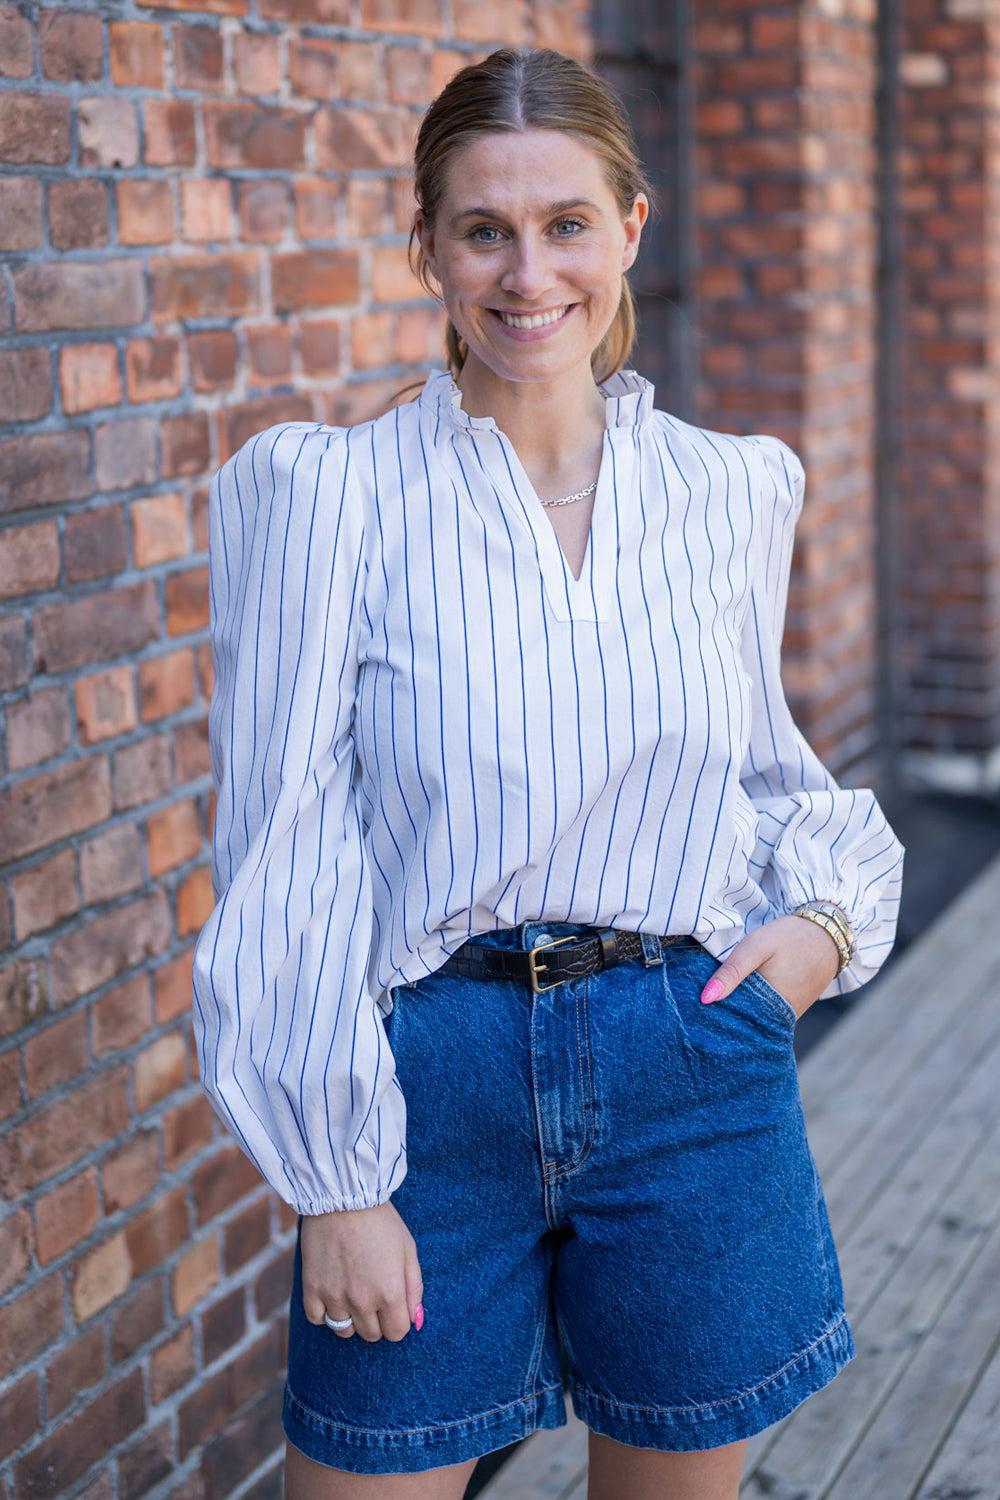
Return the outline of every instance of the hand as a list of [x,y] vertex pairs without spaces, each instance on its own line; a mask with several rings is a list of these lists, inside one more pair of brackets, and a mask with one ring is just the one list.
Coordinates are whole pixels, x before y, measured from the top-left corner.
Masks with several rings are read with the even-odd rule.
[[[395,1343],[403,1339],[414,1322],[419,1332],[423,1322],[423,1285],[415,1241],[391,1201],[373,1207],[302,1216],[301,1237],[304,1314],[309,1322],[326,1327],[332,1337],[350,1338],[356,1332],[367,1342],[385,1338]],[[330,1329],[324,1322],[325,1313],[338,1320],[351,1317],[354,1325],[343,1330]]]
[[839,970],[840,954],[834,939],[818,924],[790,914],[764,923],[741,939],[703,989],[702,998],[707,1004],[728,995],[755,969],[783,995],[800,1018],[825,990]]

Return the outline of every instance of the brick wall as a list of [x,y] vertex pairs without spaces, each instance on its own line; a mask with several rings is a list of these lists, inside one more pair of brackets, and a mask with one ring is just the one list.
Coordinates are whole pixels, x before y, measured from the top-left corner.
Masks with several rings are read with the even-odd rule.
[[280,1399],[294,1219],[223,1131],[200,1088],[190,1026],[191,944],[212,907],[207,845],[213,808],[205,727],[212,668],[207,642],[206,487],[211,473],[245,437],[279,419],[362,420],[443,351],[443,321],[405,262],[413,196],[407,166],[421,112],[456,68],[507,41],[548,43],[585,57],[589,43],[581,6],[549,0],[503,6],[389,0],[163,0],[155,9],[124,3],[43,8],[0,3],[0,695],[3,788],[0,821],[0,1498],[191,1496],[279,1493]]

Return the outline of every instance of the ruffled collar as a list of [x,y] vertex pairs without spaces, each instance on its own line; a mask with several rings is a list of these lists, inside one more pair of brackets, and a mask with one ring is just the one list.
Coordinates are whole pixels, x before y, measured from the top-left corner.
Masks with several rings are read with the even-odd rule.
[[[616,372],[598,387],[605,396],[606,427],[641,426],[648,422],[653,412],[654,385],[632,368],[623,368]],[[460,429],[497,431],[497,424],[490,415],[476,416],[465,412],[462,403],[462,394],[450,370],[431,369],[417,400],[437,413],[441,419]]]

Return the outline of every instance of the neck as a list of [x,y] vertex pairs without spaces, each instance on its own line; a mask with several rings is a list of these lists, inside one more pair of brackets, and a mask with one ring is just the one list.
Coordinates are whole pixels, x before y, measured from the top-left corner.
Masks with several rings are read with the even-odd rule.
[[[462,393],[462,408],[471,416],[490,415],[513,444],[523,464],[530,471],[554,476],[569,475],[569,487],[573,485],[573,475],[585,474],[594,449],[603,443],[606,418],[605,399],[596,385],[589,362],[548,381],[509,381],[499,376],[470,352],[456,382]],[[588,481],[586,476],[578,481],[577,488]]]

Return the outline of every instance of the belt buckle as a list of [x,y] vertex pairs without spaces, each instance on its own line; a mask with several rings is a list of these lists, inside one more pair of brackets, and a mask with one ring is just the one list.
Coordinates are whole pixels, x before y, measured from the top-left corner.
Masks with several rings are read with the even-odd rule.
[[548,966],[544,962],[540,963],[535,956],[537,952],[543,949],[563,943],[577,940],[576,934],[569,934],[546,942],[538,943],[528,951],[528,962],[533,992],[537,994],[567,982],[571,976],[567,976],[550,984],[544,985],[538,982],[538,968],[544,969]]

